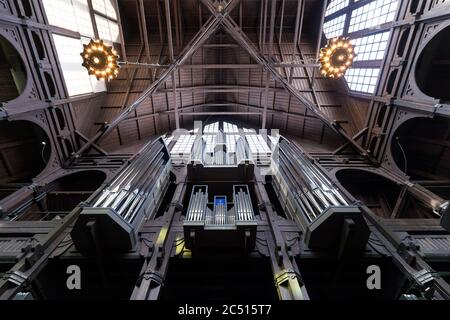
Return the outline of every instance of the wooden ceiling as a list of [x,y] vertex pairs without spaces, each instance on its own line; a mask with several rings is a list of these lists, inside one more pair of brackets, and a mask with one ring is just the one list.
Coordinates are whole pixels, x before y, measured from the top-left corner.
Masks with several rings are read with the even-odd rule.
[[[223,28],[219,28],[175,73],[175,83],[170,76],[152,96],[148,98],[103,140],[101,146],[109,151],[119,149],[148,140],[151,136],[164,134],[176,128],[175,108],[180,112],[180,127],[191,128],[194,120],[214,121],[224,116],[260,129],[265,120],[267,129],[279,129],[284,133],[320,144],[329,149],[338,148],[344,140],[332,130],[296,97],[290,93],[277,81],[240,45]],[[348,97],[344,80],[334,81],[321,78],[317,68],[311,67],[315,62],[319,39],[318,35],[322,9],[318,1],[303,1],[277,0],[274,5],[272,1],[241,0],[231,13],[233,19],[260,54],[271,63],[281,77],[285,79],[330,122],[336,121],[350,137],[358,133],[364,124],[369,102]],[[164,1],[121,0],[119,4],[125,42],[122,54],[129,62],[135,62],[168,65],[172,62],[172,47],[174,59],[179,55],[212,14],[206,6],[195,0],[169,1],[170,19],[169,24]],[[74,105],[77,121],[84,134],[91,137],[106,123],[110,123],[164,73],[164,68],[138,68],[130,66],[121,72],[120,77],[109,84],[107,94],[91,98],[89,113],[84,112],[86,102]],[[280,64],[295,64],[295,67],[285,67]],[[172,42],[167,36],[172,32]],[[220,1],[211,1],[217,6]]]

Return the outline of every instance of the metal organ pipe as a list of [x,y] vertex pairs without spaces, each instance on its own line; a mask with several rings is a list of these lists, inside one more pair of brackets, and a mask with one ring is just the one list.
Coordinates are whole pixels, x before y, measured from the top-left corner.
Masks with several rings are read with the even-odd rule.
[[165,157],[164,148],[164,144],[157,140],[156,142],[149,143],[135,160],[130,163],[113,181],[102,193],[92,206],[95,208],[111,208],[127,222],[132,223],[140,209],[151,193],[153,188],[164,173],[168,176],[168,171],[166,165],[169,161]]
[[207,187],[205,186],[194,186],[190,200],[188,209],[187,218],[186,216],[187,221],[191,221],[196,222],[203,221],[206,211],[208,198]]
[[[151,218],[157,211],[163,199],[170,182],[171,158],[163,139],[161,138],[149,143],[140,151],[102,191],[95,195],[89,204],[83,206],[80,214],[72,230],[71,235],[78,250],[89,252],[93,247],[90,241],[100,241],[102,249],[117,251],[128,251],[135,246],[138,240],[138,234],[145,220]],[[96,234],[95,237],[87,237],[87,228]],[[92,221],[99,227],[94,228],[90,226]]]
[[279,141],[279,166],[274,168],[275,175],[278,175],[275,180],[279,190],[288,190],[291,194],[284,197],[294,197],[291,199],[286,199],[287,202],[294,202],[309,222],[313,221],[327,209],[331,207],[337,207],[348,206],[348,203],[341,194],[339,190],[334,187],[332,183],[311,160],[310,161],[302,150],[293,144],[285,140]]
[[[256,233],[257,223],[254,213],[249,190],[247,185],[234,185],[231,193],[233,197],[233,206],[229,203],[226,195],[220,196],[215,196],[212,203],[208,203],[208,186],[201,186],[197,185],[193,187],[187,213],[186,219],[183,224],[186,248],[205,247],[214,247],[218,242],[222,246],[240,247],[244,246],[248,249],[254,248],[256,239]],[[222,237],[220,233],[217,237],[211,238],[211,234],[219,231],[224,233]],[[214,239],[212,242],[207,239]]]
[[254,217],[253,208],[248,188],[247,186],[234,186],[234,202],[236,214],[238,221],[253,221]]

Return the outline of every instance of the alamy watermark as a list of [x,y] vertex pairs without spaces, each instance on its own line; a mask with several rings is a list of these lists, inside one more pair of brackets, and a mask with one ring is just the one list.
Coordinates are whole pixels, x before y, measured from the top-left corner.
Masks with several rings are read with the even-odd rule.
[[66,273],[69,275],[66,281],[66,285],[68,290],[81,290],[81,268],[76,265],[72,265],[67,268],[67,269]]
[[369,290],[381,290],[381,268],[376,265],[372,265],[368,267],[366,272],[369,277],[368,276],[366,283],[368,291]]

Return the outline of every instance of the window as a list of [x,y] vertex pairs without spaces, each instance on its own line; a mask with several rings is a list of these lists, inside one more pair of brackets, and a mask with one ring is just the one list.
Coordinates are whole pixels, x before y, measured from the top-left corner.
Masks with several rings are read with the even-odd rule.
[[106,90],[105,84],[103,81],[99,81],[93,76],[89,76],[86,70],[82,65],[82,58],[80,55],[83,49],[83,44],[89,42],[89,38],[77,39],[54,34],[53,38],[65,81],[69,96],[98,92]]
[[175,154],[180,155],[178,154],[190,155],[191,153],[192,148],[195,141],[196,137],[195,135],[181,135],[178,139],[176,143],[171,151],[171,154]]
[[214,153],[214,151],[216,144],[216,136],[214,135],[205,135],[203,138],[205,142],[206,146],[205,147],[205,152],[210,153]]
[[256,135],[252,134],[250,135],[246,135],[246,137],[251,153],[255,155],[270,154],[271,150],[268,145],[266,141],[263,137],[262,135]]
[[326,15],[327,16],[328,16],[338,11],[339,11],[348,6],[349,2],[349,0],[332,0],[328,6],[327,8]]
[[224,128],[224,132],[227,133],[238,133],[239,131],[237,126],[236,125],[225,122],[223,124]]
[[343,34],[346,17],[348,15],[344,14],[332,20],[325,22],[323,30],[327,38],[330,39],[339,36]]
[[[226,165],[235,165],[243,159],[253,160],[256,164],[265,166],[270,164],[272,156],[272,150],[270,146],[276,144],[279,138],[256,133],[256,130],[252,129],[241,128],[236,125],[225,122],[217,122],[206,125],[202,135],[192,134],[176,135],[171,137],[165,137],[166,144],[170,141],[176,141],[171,143],[172,148],[170,152],[173,164],[177,165],[181,164],[185,164],[191,161],[199,161],[206,165],[213,165],[217,166]],[[221,128],[228,132],[220,132]]]
[[87,44],[95,35],[87,0],[43,0],[44,7],[49,24],[72,31],[80,33],[81,37],[80,39],[54,34],[53,38],[65,81],[69,96],[73,96],[78,95],[105,91],[106,87],[104,81],[99,81],[93,76],[89,76],[86,70],[82,65],[83,62],[80,54],[83,50],[83,44]]
[[113,20],[117,20],[117,15],[114,4],[113,3],[114,0],[92,0],[92,5],[94,10],[103,15]]
[[83,35],[89,37],[94,37],[94,31],[88,5],[87,0],[43,0],[45,10],[49,24],[72,31],[78,32]]
[[355,51],[357,55],[354,61],[360,61],[381,60],[383,59],[386,49],[390,33],[388,32],[385,32],[363,37],[352,40],[352,41],[355,46]]
[[205,134],[215,134],[219,132],[219,122],[218,122],[205,126],[204,131]]
[[228,135],[226,135],[226,140],[227,152],[231,153],[235,153],[236,151],[236,146],[238,139],[239,141],[240,135],[236,135],[230,134]]
[[370,94],[374,94],[380,70],[379,68],[353,68],[349,69],[345,77],[348,85],[351,90]]
[[117,22],[118,18],[114,3],[114,0],[92,0],[92,4],[94,11],[95,15],[95,19],[99,35],[99,38],[108,41],[112,43],[121,43],[119,30],[119,26]]
[[107,41],[113,43],[120,43],[120,40],[119,27],[117,23],[110,20],[102,17],[98,15],[95,15],[95,19],[97,24],[98,34],[99,32],[99,38]]
[[382,24],[393,21],[398,7],[398,0],[377,0],[358,8],[352,11],[351,19],[350,21],[349,32],[353,32],[365,29],[369,29]]
[[[399,0],[374,0],[368,1],[356,0],[352,1],[340,0],[331,0],[327,8],[324,26],[324,33],[328,39],[340,36],[349,37],[355,46],[356,56],[353,69],[350,69],[345,77],[350,90],[370,94],[374,94],[383,59],[387,49],[390,36],[389,23],[394,21],[399,5]],[[384,30],[380,30],[381,25]]]

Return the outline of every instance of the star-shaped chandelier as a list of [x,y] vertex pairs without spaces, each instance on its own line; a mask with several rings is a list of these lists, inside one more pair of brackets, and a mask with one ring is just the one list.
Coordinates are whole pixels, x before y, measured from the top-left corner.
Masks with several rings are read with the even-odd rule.
[[88,71],[89,75],[93,75],[99,80],[105,80],[109,81],[114,79],[118,76],[120,67],[118,61],[119,57],[117,53],[112,46],[106,45],[103,40],[91,40],[89,44],[84,45],[84,49],[81,55],[83,59],[83,65]]
[[321,73],[324,77],[329,78],[341,78],[353,64],[355,56],[354,50],[354,46],[348,38],[342,37],[337,37],[329,40],[327,45],[323,48],[321,50],[319,58],[319,61],[321,65]]

